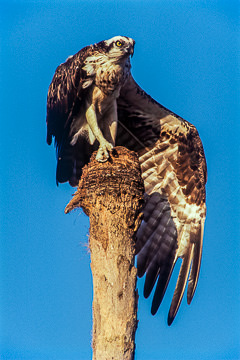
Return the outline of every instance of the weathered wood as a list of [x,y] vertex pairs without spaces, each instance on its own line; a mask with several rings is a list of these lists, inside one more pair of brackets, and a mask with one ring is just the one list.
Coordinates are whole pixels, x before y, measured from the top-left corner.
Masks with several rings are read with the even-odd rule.
[[135,333],[137,326],[137,305],[138,295],[136,289],[136,275],[137,271],[134,265],[134,237],[141,220],[141,209],[143,201],[143,184],[137,155],[123,147],[116,147],[107,162],[101,163],[95,160],[96,153],[94,153],[88,166],[84,168],[82,177],[77,191],[65,210],[66,213],[77,207],[82,207],[84,211],[90,218],[90,238],[89,243],[91,254],[91,266],[93,278],[93,335],[92,343],[94,360],[107,360],[111,359],[122,360],[129,360],[134,358],[135,344]]

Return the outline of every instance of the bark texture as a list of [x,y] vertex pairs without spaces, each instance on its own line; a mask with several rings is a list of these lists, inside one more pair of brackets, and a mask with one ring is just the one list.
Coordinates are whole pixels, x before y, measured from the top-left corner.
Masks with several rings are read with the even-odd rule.
[[95,160],[96,153],[94,153],[88,166],[84,168],[82,177],[77,191],[65,210],[66,213],[77,207],[82,207],[84,211],[90,218],[90,238],[89,243],[91,254],[91,266],[93,278],[93,335],[92,343],[94,360],[108,360],[112,359],[121,360],[129,360],[134,358],[135,344],[135,333],[137,326],[137,305],[138,295],[136,289],[136,281],[137,271],[134,266],[135,244],[134,237],[141,220],[141,210],[143,202],[143,193],[144,189],[137,155],[123,147],[116,147],[110,157],[108,162],[100,163]]

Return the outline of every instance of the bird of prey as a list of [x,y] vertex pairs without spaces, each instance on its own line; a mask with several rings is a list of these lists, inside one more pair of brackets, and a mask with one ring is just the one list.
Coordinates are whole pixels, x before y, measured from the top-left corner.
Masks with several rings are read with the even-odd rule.
[[123,36],[117,36],[110,39],[85,47],[57,68],[49,88],[47,102],[47,143],[50,145],[54,136],[57,155],[56,183],[68,182],[73,186],[77,186],[84,165],[88,163],[92,152],[98,148],[96,159],[101,162],[106,161],[112,148],[116,145],[124,146],[138,153],[145,190],[145,202],[142,222],[136,236],[136,246],[138,277],[145,275],[144,296],[148,297],[156,284],[151,311],[153,315],[157,312],[164,295],[175,264],[178,258],[183,259],[168,316],[168,325],[172,324],[179,307],[188,281],[187,302],[191,303],[197,285],[201,260],[204,224],[206,212],[205,199],[205,186],[207,178],[206,162],[202,143],[195,127],[187,121],[167,109],[149,96],[134,80],[131,74],[130,57],[133,53],[135,43],[133,39]]

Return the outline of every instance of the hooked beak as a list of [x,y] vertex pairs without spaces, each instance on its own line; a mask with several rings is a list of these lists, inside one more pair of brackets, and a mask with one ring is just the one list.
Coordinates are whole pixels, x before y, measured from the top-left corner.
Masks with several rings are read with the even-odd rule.
[[130,52],[131,58],[133,56],[134,52],[135,41],[133,39],[133,43],[131,47]]
[[128,52],[129,56],[130,54],[131,56],[132,57],[134,53],[134,49],[135,41],[133,45],[129,47]]

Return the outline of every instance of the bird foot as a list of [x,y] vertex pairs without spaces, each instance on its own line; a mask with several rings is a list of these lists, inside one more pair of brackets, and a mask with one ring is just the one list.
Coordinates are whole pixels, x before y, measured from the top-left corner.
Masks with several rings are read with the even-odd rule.
[[113,148],[113,145],[107,141],[105,139],[100,145],[96,156],[96,160],[100,162],[106,162],[108,160],[109,156],[109,150],[110,152]]

